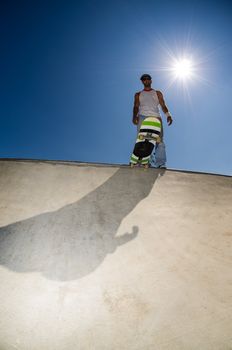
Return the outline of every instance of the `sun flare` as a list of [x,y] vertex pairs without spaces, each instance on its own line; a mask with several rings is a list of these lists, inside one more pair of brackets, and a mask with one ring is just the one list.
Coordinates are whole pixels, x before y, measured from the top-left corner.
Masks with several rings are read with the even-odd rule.
[[175,79],[185,80],[190,79],[193,75],[193,67],[194,67],[193,63],[190,59],[182,58],[184,59],[177,60],[176,59],[171,68],[172,71]]
[[[157,45],[160,49],[160,63],[158,63],[157,57],[157,52],[154,52],[154,58],[155,58],[153,70],[163,78],[165,89],[169,90],[175,87],[175,91],[180,92],[191,103],[191,89],[195,89],[197,85],[202,84],[206,85],[208,87],[213,85],[209,75],[209,71],[211,68],[211,52],[206,52],[202,53],[199,48],[191,46],[191,38],[190,36],[186,38],[184,43],[180,44],[177,39],[170,46],[165,40],[160,37]],[[175,49],[173,49],[174,43],[175,45]]]

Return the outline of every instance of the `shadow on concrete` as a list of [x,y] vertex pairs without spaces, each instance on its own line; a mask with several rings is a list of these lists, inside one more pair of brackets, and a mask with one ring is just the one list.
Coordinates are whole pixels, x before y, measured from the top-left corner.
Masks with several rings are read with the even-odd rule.
[[83,277],[95,270],[108,254],[113,253],[118,247],[136,238],[139,230],[139,219],[129,232],[116,238],[117,231],[122,221],[135,207],[141,201],[149,194],[158,176],[163,175],[164,170],[149,169],[145,172],[141,169],[120,168],[115,174],[99,187],[78,201],[53,212],[46,213],[0,228],[0,264],[11,270],[21,273],[38,271],[49,279],[63,281],[72,280]]

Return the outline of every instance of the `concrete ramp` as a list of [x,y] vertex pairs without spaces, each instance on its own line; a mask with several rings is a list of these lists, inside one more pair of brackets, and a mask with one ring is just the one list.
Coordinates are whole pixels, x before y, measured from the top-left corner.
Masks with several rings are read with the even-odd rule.
[[232,350],[232,256],[231,252],[232,224],[232,177],[175,171],[121,167],[82,163],[2,160],[0,166],[0,350],[7,350],[147,350],[189,350]]

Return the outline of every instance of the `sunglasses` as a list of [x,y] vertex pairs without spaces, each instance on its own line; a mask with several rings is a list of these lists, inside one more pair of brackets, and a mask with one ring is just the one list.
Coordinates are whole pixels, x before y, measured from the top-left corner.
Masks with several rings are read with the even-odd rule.
[[146,77],[141,80],[143,81],[148,80],[152,80],[148,77]]

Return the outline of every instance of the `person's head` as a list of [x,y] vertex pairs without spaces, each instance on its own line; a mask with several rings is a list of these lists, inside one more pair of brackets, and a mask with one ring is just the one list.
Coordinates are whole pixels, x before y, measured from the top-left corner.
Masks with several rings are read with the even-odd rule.
[[145,87],[151,87],[152,79],[152,77],[148,74],[143,74],[140,79],[144,86]]

